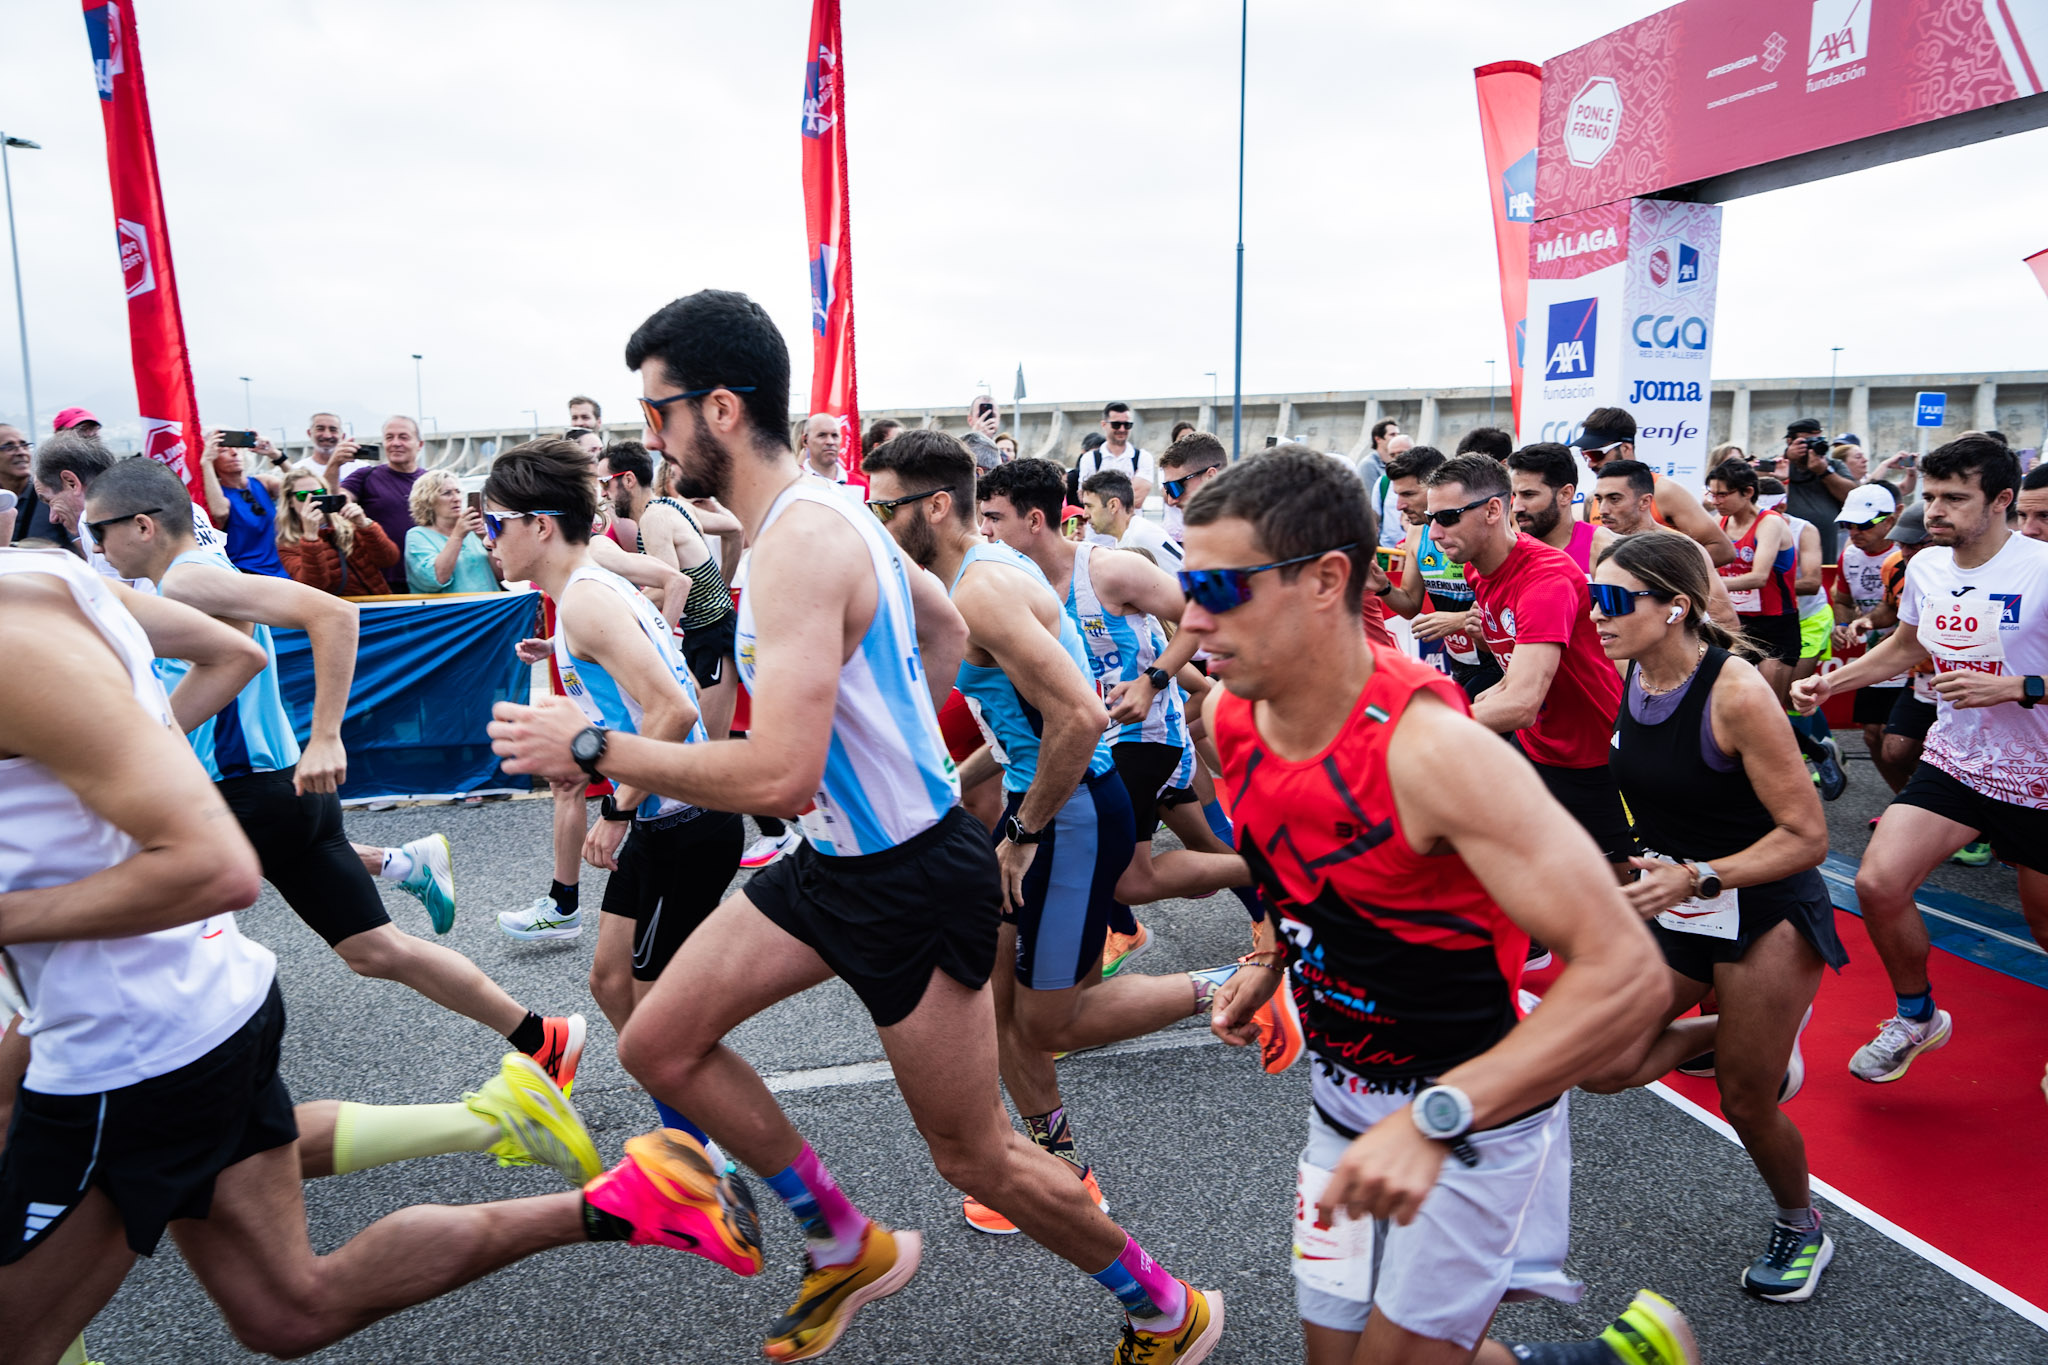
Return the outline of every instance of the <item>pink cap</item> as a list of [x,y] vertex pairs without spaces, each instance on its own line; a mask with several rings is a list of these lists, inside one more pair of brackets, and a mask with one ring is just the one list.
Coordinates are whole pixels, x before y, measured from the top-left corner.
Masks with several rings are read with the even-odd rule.
[[70,407],[59,412],[53,422],[53,431],[61,432],[86,422],[98,423],[99,419],[83,407]]

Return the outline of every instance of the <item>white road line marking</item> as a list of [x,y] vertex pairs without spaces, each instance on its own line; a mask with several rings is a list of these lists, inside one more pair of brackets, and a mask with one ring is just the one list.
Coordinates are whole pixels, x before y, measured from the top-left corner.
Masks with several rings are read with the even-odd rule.
[[[1995,1281],[1876,1212],[1810,1173],[1808,1178],[1813,1191],[1874,1230],[2043,1329],[2048,1329],[2048,1311]],[[1725,1120],[1658,1081],[1646,1089],[1740,1147],[1740,1138]]]
[[[2048,955],[2048,950],[2032,940],[2009,934],[1975,920],[1938,909],[1916,900],[1916,908],[1924,915],[1939,919],[2036,954]],[[1844,887],[1854,893],[1854,878],[1824,865],[1820,870],[1824,879]]]
[[[778,1094],[893,1081],[893,1073],[888,1061],[870,1061],[845,1065],[822,1067],[781,1073],[764,1078],[770,1091]],[[1072,1062],[1191,1048],[1221,1042],[1206,1029],[1183,1028],[1150,1035],[1075,1055],[1066,1060]]]

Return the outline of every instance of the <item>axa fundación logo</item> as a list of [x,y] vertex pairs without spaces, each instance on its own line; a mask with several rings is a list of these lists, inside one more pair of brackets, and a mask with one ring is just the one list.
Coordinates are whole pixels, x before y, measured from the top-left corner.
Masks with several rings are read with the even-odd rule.
[[806,64],[806,75],[802,124],[803,135],[812,138],[820,137],[834,126],[837,120],[836,105],[837,57],[830,47],[820,44],[816,60]]
[[1597,361],[1598,298],[1586,298],[1550,305],[1548,312],[1547,347],[1544,376],[1546,381],[1565,381],[1588,380],[1596,375]]
[[1862,64],[1868,55],[1871,0],[1813,0],[1808,50],[1806,91],[1814,92],[1860,78],[1868,69]]

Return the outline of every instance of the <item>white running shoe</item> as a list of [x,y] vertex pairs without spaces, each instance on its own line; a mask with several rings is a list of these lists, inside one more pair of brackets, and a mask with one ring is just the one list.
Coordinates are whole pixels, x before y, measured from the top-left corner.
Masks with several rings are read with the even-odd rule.
[[524,910],[500,912],[497,917],[502,931],[514,939],[533,940],[572,938],[580,934],[582,926],[579,911],[564,914],[550,896],[540,896]]
[[779,838],[763,836],[755,840],[745,851],[740,863],[741,868],[756,869],[766,866],[796,849],[801,837],[794,828],[787,828]]
[[1952,1031],[1951,1015],[1937,1008],[1931,1020],[1923,1022],[1910,1021],[1896,1015],[1884,1021],[1876,1038],[1853,1054],[1848,1066],[1851,1073],[1861,1079],[1875,1083],[1892,1082],[1903,1076],[1913,1060],[1923,1053],[1938,1049],[1949,1041]]

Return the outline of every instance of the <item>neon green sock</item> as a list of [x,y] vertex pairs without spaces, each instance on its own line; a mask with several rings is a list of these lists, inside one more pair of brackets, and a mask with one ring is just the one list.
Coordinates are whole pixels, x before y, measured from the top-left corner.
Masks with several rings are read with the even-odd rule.
[[341,1102],[334,1132],[333,1167],[338,1175],[413,1158],[455,1152],[488,1150],[502,1138],[498,1126],[461,1103],[387,1106]]
[[89,1361],[82,1333],[66,1350],[59,1359],[58,1365],[94,1365]]

